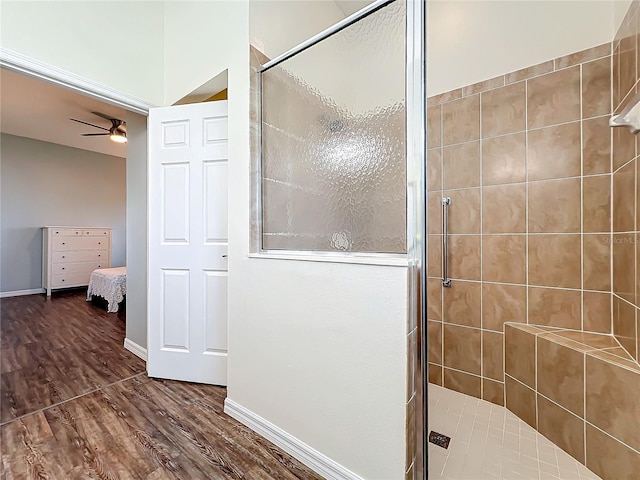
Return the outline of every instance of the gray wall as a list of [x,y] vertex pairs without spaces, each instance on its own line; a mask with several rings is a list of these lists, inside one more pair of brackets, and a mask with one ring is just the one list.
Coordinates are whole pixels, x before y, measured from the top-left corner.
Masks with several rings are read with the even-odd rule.
[[126,338],[145,348],[147,344],[147,194],[147,120],[144,116],[128,113],[126,118],[128,142],[127,147],[127,233],[126,244],[128,256],[127,275],[127,309]]
[[112,266],[125,266],[126,254],[125,230],[126,200],[126,159],[6,134],[0,134],[0,155],[2,159],[0,166],[0,292],[42,288],[42,226],[59,225],[113,227]]

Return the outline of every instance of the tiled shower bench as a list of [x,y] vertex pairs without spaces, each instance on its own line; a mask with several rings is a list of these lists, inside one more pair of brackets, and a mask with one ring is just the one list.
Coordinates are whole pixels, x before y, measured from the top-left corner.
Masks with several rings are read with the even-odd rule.
[[636,428],[640,417],[640,366],[619,343],[614,336],[610,335],[515,323],[506,323],[504,340],[505,364],[505,399],[507,408],[605,480],[637,480],[640,470],[640,430]]

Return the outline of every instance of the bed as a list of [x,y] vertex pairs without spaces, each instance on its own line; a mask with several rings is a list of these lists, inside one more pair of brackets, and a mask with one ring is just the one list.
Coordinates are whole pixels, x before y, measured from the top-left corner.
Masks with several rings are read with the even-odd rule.
[[91,301],[94,296],[99,296],[105,299],[108,304],[107,311],[111,313],[118,312],[119,306],[126,294],[126,267],[97,269],[92,272],[88,288],[87,297],[87,301]]

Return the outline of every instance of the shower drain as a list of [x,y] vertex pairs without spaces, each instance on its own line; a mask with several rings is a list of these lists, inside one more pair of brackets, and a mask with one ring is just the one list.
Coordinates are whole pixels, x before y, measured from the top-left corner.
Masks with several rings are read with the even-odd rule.
[[447,449],[451,440],[451,438],[443,434],[433,431],[431,431],[429,435],[429,442],[441,447]]

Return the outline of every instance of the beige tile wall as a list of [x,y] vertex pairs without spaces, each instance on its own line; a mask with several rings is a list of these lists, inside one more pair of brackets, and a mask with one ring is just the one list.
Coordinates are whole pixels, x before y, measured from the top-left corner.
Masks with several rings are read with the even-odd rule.
[[[611,156],[612,130],[607,126],[611,108],[611,44],[605,44],[428,99],[428,193],[429,231],[428,300],[430,381],[502,405],[504,396],[503,323],[518,322],[611,333]],[[441,287],[442,196],[452,197],[449,213],[449,273],[453,280],[451,288]]]
[[[638,306],[640,306],[640,269],[638,265],[640,258],[638,239],[640,209],[639,180],[637,136],[633,135],[625,128],[615,128],[614,132],[613,153],[613,193],[612,197],[613,245],[613,332],[625,349],[638,359],[640,355],[640,340],[638,334]],[[615,38],[613,45],[613,103],[615,112],[619,112],[631,101],[638,91],[638,81],[640,77],[640,51],[638,38],[640,34],[640,2],[634,0]]]

